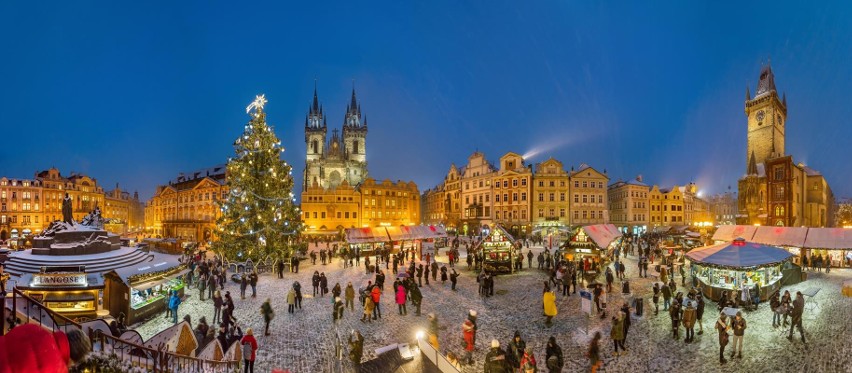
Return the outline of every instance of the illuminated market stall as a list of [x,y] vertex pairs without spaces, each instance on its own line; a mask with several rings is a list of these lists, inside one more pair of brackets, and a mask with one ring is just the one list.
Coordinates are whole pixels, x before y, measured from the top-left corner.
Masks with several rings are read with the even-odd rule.
[[622,235],[618,228],[611,224],[601,224],[597,225],[589,225],[580,227],[577,232],[568,243],[564,255],[567,260],[572,261],[582,261],[587,258],[591,261],[597,264],[604,260],[611,250],[620,243]]
[[686,254],[686,258],[691,261],[701,289],[706,296],[714,301],[719,299],[723,291],[738,290],[745,284],[752,292],[755,284],[760,286],[760,299],[765,300],[782,285],[784,265],[789,262],[792,254],[785,250],[780,248],[746,241],[740,237],[732,242],[719,244],[695,249]]
[[41,272],[23,274],[16,287],[32,298],[43,303],[46,307],[71,319],[86,318],[95,318],[98,308],[98,301],[102,298],[103,280],[99,273],[87,273],[84,266],[75,266],[57,267],[42,267]]
[[107,302],[104,306],[113,315],[124,313],[127,317],[127,322],[132,323],[143,320],[155,314],[164,310],[170,291],[176,290],[181,297],[185,289],[184,276],[189,270],[186,266],[179,262],[177,256],[162,254],[153,254],[149,260],[135,265],[117,269],[104,274],[106,284]]
[[484,270],[494,273],[513,273],[516,260],[523,260],[523,258],[517,258],[514,238],[503,228],[499,225],[494,224],[491,227],[488,235],[484,237],[474,249],[475,250],[482,249],[484,260],[483,266]]

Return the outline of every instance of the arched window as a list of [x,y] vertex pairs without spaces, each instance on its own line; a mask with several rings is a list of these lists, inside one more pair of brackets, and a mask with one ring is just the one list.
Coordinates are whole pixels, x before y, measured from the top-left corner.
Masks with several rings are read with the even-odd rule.
[[775,207],[775,215],[778,216],[784,216],[785,210],[783,206],[778,205],[778,206]]
[[311,144],[311,149],[313,154],[317,154],[318,152],[318,142],[315,140],[313,140]]
[[359,151],[359,141],[355,140],[353,143],[353,153],[357,154],[361,153]]

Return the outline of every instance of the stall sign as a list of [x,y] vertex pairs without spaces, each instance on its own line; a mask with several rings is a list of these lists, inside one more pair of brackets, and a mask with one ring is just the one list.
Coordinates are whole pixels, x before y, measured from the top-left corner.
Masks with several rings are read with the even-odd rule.
[[591,254],[592,252],[592,250],[590,249],[586,249],[578,248],[574,250],[579,253],[586,253]]
[[581,311],[587,315],[591,315],[591,313],[592,293],[588,291],[582,290],[580,291],[581,303]]
[[31,286],[79,286],[83,287],[88,286],[87,278],[85,273],[34,273],[31,283]]

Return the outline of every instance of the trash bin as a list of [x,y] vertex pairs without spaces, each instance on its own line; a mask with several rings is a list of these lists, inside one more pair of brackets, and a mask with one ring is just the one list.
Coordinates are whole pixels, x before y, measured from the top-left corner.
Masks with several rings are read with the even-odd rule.
[[635,298],[634,301],[635,315],[640,317],[643,316],[644,308],[644,299],[642,298]]
[[630,293],[630,289],[629,282],[627,281],[623,281],[622,286],[622,293],[624,294],[628,294]]

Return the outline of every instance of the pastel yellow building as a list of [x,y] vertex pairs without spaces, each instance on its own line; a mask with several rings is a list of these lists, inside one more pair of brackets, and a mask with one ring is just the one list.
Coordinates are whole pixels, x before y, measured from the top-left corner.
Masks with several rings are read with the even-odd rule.
[[[491,174],[492,181],[494,221],[502,226],[511,234],[521,237],[531,233],[531,221],[530,217],[532,186],[532,167],[525,165],[523,157],[517,153],[509,152],[500,158],[500,167],[495,173]],[[486,199],[485,203],[490,202]]]
[[569,197],[570,199],[569,176],[561,162],[552,158],[550,158],[536,165],[532,185],[532,218],[533,232],[539,232],[543,235],[556,234],[567,231],[570,225]]

